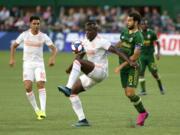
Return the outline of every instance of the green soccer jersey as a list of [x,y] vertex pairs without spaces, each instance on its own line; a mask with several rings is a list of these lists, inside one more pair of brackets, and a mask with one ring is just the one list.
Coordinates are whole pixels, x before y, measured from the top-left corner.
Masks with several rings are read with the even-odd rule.
[[[142,47],[143,43],[143,36],[141,32],[139,31],[135,32],[130,34],[128,29],[125,29],[121,34],[120,38],[121,42],[121,49],[129,58],[132,54],[133,55],[135,47]],[[119,63],[121,64],[125,61],[124,60],[123,61],[120,57],[119,59]],[[129,66],[124,67],[127,68],[131,66]]]
[[153,45],[154,41],[158,40],[157,39],[157,36],[155,32],[151,29],[147,29],[147,31],[143,32],[145,31],[142,32],[144,39],[143,47],[141,49],[141,55],[153,55],[154,53],[154,43]]

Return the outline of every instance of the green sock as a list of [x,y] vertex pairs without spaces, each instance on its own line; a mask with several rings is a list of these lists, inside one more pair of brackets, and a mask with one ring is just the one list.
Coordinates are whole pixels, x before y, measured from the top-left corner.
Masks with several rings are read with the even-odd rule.
[[141,98],[137,95],[135,95],[128,98],[132,101],[130,102],[133,102],[134,106],[139,113],[141,113],[145,112],[145,109],[142,103]]
[[145,79],[143,78],[144,79],[139,79],[140,84],[141,88],[142,93],[143,92],[147,92],[146,91]]

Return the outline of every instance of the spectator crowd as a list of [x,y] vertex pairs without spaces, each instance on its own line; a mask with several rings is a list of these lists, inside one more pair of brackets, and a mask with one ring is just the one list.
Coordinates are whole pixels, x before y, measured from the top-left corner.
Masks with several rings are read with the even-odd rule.
[[98,7],[67,7],[69,8],[62,7],[59,9],[59,13],[55,13],[52,7],[48,6],[49,7],[44,7],[38,6],[34,8],[29,8],[25,7],[21,8],[14,7],[9,9],[4,6],[0,8],[0,31],[22,31],[27,29],[29,24],[29,17],[33,15],[39,16],[42,22],[41,24],[41,28],[44,32],[53,31],[58,31],[67,33],[70,32],[79,32],[83,31],[84,27],[84,23],[89,20],[97,21],[100,27],[100,32],[121,32],[125,25],[125,21],[129,11],[136,10],[140,11],[141,15],[149,20],[149,23],[152,28],[156,30],[156,32],[167,33],[172,34],[172,33],[176,34],[180,34],[180,14],[177,14],[176,18],[172,19],[169,15],[167,11],[162,11],[160,12],[158,8],[148,7],[136,8],[108,7],[110,6]]

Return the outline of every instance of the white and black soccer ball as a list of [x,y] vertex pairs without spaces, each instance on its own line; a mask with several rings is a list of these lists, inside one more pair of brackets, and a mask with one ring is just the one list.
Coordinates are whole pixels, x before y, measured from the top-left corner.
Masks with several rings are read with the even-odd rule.
[[82,52],[84,49],[81,41],[74,41],[76,42],[72,42],[71,47],[72,51],[76,54]]

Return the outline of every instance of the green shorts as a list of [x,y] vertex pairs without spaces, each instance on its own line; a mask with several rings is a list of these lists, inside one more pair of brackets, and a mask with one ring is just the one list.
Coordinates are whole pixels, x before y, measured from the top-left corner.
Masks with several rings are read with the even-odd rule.
[[139,69],[136,69],[131,67],[131,68],[126,69],[122,69],[120,73],[122,87],[124,88],[129,87],[136,88],[138,84],[139,74]]
[[155,62],[154,55],[145,55],[147,56],[141,55],[139,60],[140,66],[140,76],[144,76],[144,74],[147,66],[149,70],[151,73],[156,73],[158,69],[157,70],[157,66]]

